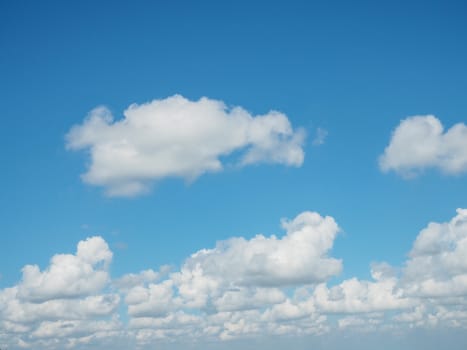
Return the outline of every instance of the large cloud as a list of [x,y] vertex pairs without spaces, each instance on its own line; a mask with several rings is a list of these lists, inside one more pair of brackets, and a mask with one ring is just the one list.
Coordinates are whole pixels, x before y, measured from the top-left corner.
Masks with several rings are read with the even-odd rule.
[[146,287],[138,286],[130,290],[125,299],[129,306],[129,314],[135,316],[161,316],[180,307],[195,308],[207,310],[237,310],[255,308],[282,302],[285,298],[282,292],[276,288],[323,282],[335,275],[339,274],[342,268],[341,261],[328,256],[339,228],[332,217],[324,217],[312,212],[304,212],[291,221],[283,221],[283,226],[287,233],[281,238],[258,235],[249,240],[239,237],[220,242],[214,249],[203,249],[193,254],[184,264],[179,272],[172,273],[169,279],[157,284],[150,284]]
[[83,176],[84,182],[105,187],[108,195],[119,196],[131,196],[146,192],[153,181],[168,177],[180,177],[191,181],[206,172],[217,172],[223,169],[223,158],[239,151],[239,156],[232,161],[239,166],[262,162],[283,164],[289,166],[300,166],[305,158],[302,146],[305,136],[302,128],[294,131],[286,115],[272,110],[264,115],[253,116],[241,107],[227,108],[223,102],[209,99],[204,97],[197,101],[191,101],[179,95],[157,100],[141,105],[134,104],[124,111],[124,119],[115,121],[110,111],[104,107],[93,109],[81,125],[74,126],[67,135],[67,148],[72,150],[89,149],[91,160],[89,169]]
[[413,116],[401,121],[393,133],[389,144],[379,159],[379,164],[382,171],[386,172],[392,170],[404,176],[409,177],[417,175],[426,168],[437,168],[447,174],[457,174],[467,171],[467,127],[464,123],[459,123],[451,127],[449,130],[445,131],[439,119],[431,115],[426,116]]
[[[131,273],[110,281],[108,268],[112,255],[106,242],[98,236],[79,242],[76,254],[59,254],[54,256],[49,267],[22,280],[18,285],[0,290],[0,342],[14,349],[22,347],[38,349],[87,348],[115,349],[121,341],[129,348],[152,348],[161,342],[186,341],[200,343],[274,335],[300,336],[330,332],[404,332],[407,328],[450,329],[467,329],[467,263],[467,209],[458,209],[457,214],[445,223],[429,223],[417,236],[407,259],[399,268],[383,263],[372,263],[370,281],[353,277],[338,282],[329,280],[343,269],[341,261],[328,256],[339,228],[334,219],[311,212],[302,213],[292,220],[282,222],[286,232],[282,237],[257,235],[250,239],[238,237],[218,243],[215,248],[200,250],[189,257],[178,271],[170,271],[165,265],[158,270],[147,269],[139,273]],[[105,273],[105,279],[94,278],[99,273]]]
[[[283,224],[288,233],[281,238],[257,236],[249,240],[236,238],[221,242],[213,249],[206,249],[193,254],[178,271],[170,274],[168,279],[160,283],[136,286],[126,296],[132,326],[141,337],[147,339],[169,339],[175,336],[227,339],[256,336],[260,334],[292,334],[299,335],[325,332],[332,328],[368,331],[388,330],[403,331],[409,322],[410,327],[461,327],[467,315],[467,291],[462,283],[465,272],[465,243],[467,210],[458,210],[458,214],[447,223],[432,223],[418,235],[408,260],[399,269],[384,263],[373,263],[371,267],[372,280],[363,280],[353,276],[329,287],[326,280],[340,270],[340,261],[326,256],[339,229],[331,217],[324,218],[315,213],[306,212]],[[443,284],[434,289],[426,289],[434,282]],[[333,322],[326,315],[332,315]],[[178,319],[181,323],[177,328]]]

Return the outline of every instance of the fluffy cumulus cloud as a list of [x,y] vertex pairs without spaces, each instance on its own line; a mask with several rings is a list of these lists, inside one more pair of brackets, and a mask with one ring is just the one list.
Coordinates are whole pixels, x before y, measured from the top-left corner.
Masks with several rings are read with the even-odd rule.
[[106,242],[100,237],[92,237],[78,244],[76,255],[68,254],[63,254],[55,255],[50,262],[50,266],[42,273],[37,265],[27,265],[22,269],[23,277],[21,282],[18,287],[19,296],[27,301],[38,302],[60,298],[71,298],[78,297],[92,293],[101,289],[105,286],[109,278],[107,268],[112,258],[112,254]]
[[[178,271],[171,273],[168,278],[158,283],[142,283],[129,290],[125,297],[129,315],[133,317],[133,324],[141,324],[141,319],[168,317],[171,313],[181,310],[188,312],[195,310],[201,311],[207,315],[225,313],[232,315],[250,310],[259,311],[278,304],[286,303],[287,297],[283,288],[320,283],[341,272],[341,261],[328,256],[339,228],[332,217],[324,217],[312,212],[304,212],[292,220],[284,220],[282,225],[286,232],[283,237],[257,235],[249,240],[239,237],[220,242],[212,249],[205,249],[192,254]],[[223,328],[218,325],[217,335],[222,334]],[[284,304],[282,311],[289,305]]]
[[116,349],[119,345],[128,348],[146,348],[179,342],[203,344],[217,342],[277,335],[298,336],[318,336],[335,332],[393,332],[400,334],[408,329],[434,330],[441,329],[467,330],[467,209],[458,209],[457,214],[449,221],[442,223],[430,223],[417,236],[406,262],[402,266],[394,267],[386,263],[371,263],[371,278],[366,280],[353,277],[336,282],[330,282],[342,269],[341,261],[331,256],[331,249],[339,229],[334,219],[311,212],[305,212],[282,223],[285,233],[282,237],[257,235],[249,239],[237,237],[219,243],[213,248],[194,252],[177,271],[164,266],[157,270],[149,269],[110,280],[108,270],[113,255],[102,237],[93,237],[79,242],[76,253],[55,255],[45,270],[29,266],[23,268],[23,278],[17,285],[0,290],[0,342],[12,349],[26,348],[43,349],[86,348]]
[[284,220],[282,224],[287,233],[282,237],[257,235],[248,241],[241,237],[219,242],[215,248],[198,251],[187,260],[182,271],[193,271],[200,269],[202,274],[217,279],[225,279],[237,286],[285,286],[320,282],[340,273],[342,267],[341,261],[327,256],[340,229],[332,217],[323,217],[313,212],[304,212],[291,221]]
[[458,209],[457,214],[453,219],[445,223],[430,223],[418,236],[410,253],[410,258],[407,262],[404,273],[407,293],[414,295],[433,298],[463,296],[467,295],[467,209]]
[[395,309],[403,309],[412,306],[414,302],[403,296],[403,291],[397,287],[397,279],[393,277],[391,278],[378,278],[374,281],[362,281],[356,278],[352,278],[344,281],[339,285],[329,288],[323,284],[319,285],[315,290],[313,296],[316,306],[322,311],[329,313],[365,313]]
[[[141,338],[148,342],[175,337],[185,337],[197,339],[229,339],[255,337],[259,335],[293,335],[322,334],[333,330],[372,331],[403,331],[408,324],[412,327],[466,327],[467,292],[456,285],[463,275],[463,238],[466,232],[463,219],[466,210],[458,210],[457,216],[447,223],[431,224],[416,238],[410,257],[403,266],[397,268],[384,263],[371,263],[371,280],[364,280],[354,277],[330,286],[328,280],[340,272],[342,262],[328,255],[339,228],[333,218],[310,212],[302,213],[292,220],[282,222],[287,234],[280,238],[259,235],[250,239],[236,238],[218,243],[215,248],[198,251],[188,258],[179,270],[169,274],[167,279],[158,283],[141,283],[126,293],[125,301],[128,306],[131,330]],[[422,293],[416,289],[431,279],[433,275],[444,278],[444,293],[440,295]],[[431,262],[417,261],[419,254],[426,256]],[[437,261],[437,256],[442,258],[443,262]]]
[[259,163],[275,163],[290,166],[300,166],[304,159],[303,145],[305,134],[303,129],[294,130],[286,115],[272,110],[264,115],[254,116],[241,107],[228,108],[223,102],[204,97],[197,101],[191,101],[179,95],[157,100],[141,105],[133,104],[124,111],[124,119],[115,120],[110,111],[104,107],[99,107],[91,111],[82,124],[74,126],[67,135],[67,148],[71,150],[88,150],[90,157],[89,169],[83,176],[83,180],[90,184],[105,187],[107,194],[113,196],[132,196],[147,192],[152,182],[169,177],[178,177],[191,181],[208,172],[218,172],[222,170],[226,159],[238,166]]
[[22,280],[15,286],[0,290],[0,341],[12,348],[60,348],[73,345],[80,339],[87,342],[92,341],[104,332],[118,329],[120,324],[116,311],[120,303],[120,295],[107,290],[110,279],[108,269],[113,255],[106,242],[100,237],[92,237],[78,243],[76,254],[60,254],[53,256],[48,267],[41,271],[37,265],[28,265],[24,267]]
[[462,123],[458,123],[445,131],[441,121],[434,116],[428,115],[426,116],[413,116],[401,121],[393,133],[389,144],[379,159],[380,169],[385,172],[393,171],[406,177],[412,177],[417,175],[426,168],[436,168],[447,174],[459,174],[467,171],[467,126]]

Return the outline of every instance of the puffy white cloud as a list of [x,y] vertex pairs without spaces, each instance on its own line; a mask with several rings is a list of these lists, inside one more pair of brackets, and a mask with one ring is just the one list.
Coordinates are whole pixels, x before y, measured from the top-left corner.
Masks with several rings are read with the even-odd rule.
[[389,144],[379,159],[380,169],[385,172],[392,170],[406,177],[410,177],[415,176],[427,168],[437,168],[447,174],[457,174],[467,171],[467,127],[464,123],[459,123],[451,127],[449,130],[445,131],[439,119],[431,115],[425,116],[413,116],[401,121],[393,133]]
[[449,297],[467,295],[467,209],[457,209],[457,215],[448,222],[444,223],[431,223],[424,229],[420,233],[416,239],[408,261],[405,266],[403,282],[407,293],[413,295],[428,297]]
[[181,272],[200,269],[204,275],[219,279],[228,280],[231,284],[247,286],[278,286],[295,285],[320,282],[340,273],[343,263],[339,260],[328,256],[340,227],[331,216],[323,217],[313,212],[304,212],[291,221],[283,221],[282,225],[287,233],[282,237],[257,235],[249,240],[239,237],[219,242],[214,249],[206,249],[198,251],[187,260]]
[[[138,329],[144,339],[166,339],[174,336],[183,337],[230,339],[254,336],[261,334],[301,334],[327,332],[332,324],[325,316],[331,314],[338,318],[335,323],[336,328],[366,331],[397,329],[407,323],[412,327],[431,327],[441,324],[450,327],[462,324],[467,305],[465,293],[455,288],[464,271],[463,248],[465,210],[458,210],[458,215],[449,222],[441,224],[431,224],[416,238],[410,257],[402,268],[395,268],[385,263],[375,263],[371,265],[372,280],[347,279],[331,287],[326,284],[326,279],[334,275],[326,272],[320,275],[316,270],[331,271],[326,266],[328,260],[339,262],[334,274],[341,270],[340,261],[327,256],[339,228],[332,218],[309,212],[302,213],[292,220],[282,222],[287,233],[282,237],[258,235],[250,239],[236,238],[218,243],[215,248],[198,251],[185,261],[179,272],[171,273],[168,279],[158,284],[136,286],[127,295],[131,324]],[[444,294],[434,299],[425,299],[436,294],[423,294],[416,288],[422,288],[426,280],[435,276],[444,276],[445,287]],[[430,256],[432,260],[435,255],[442,257],[440,261],[417,261],[422,256]],[[186,322],[177,329],[178,312],[183,312]],[[304,265],[314,271],[313,275],[303,278]]]
[[371,312],[407,308],[414,305],[414,301],[403,297],[403,291],[397,288],[397,278],[379,280],[375,282],[369,281],[362,281],[355,278],[351,278],[334,287],[328,288],[324,283],[317,286],[314,292],[313,299],[319,311],[326,313],[369,313]]
[[415,302],[411,309],[395,315],[393,321],[406,324],[410,327],[459,327],[466,324],[467,306],[467,209],[457,209],[457,215],[447,222],[439,223],[430,223],[419,234],[414,243],[408,259],[404,265],[398,284],[404,295]]
[[13,348],[20,347],[43,349],[51,349],[68,347],[81,342],[85,342],[99,334],[110,331],[114,332],[119,326],[117,311],[120,304],[120,295],[105,290],[109,283],[108,268],[112,258],[112,254],[106,242],[100,237],[92,237],[78,243],[76,254],[58,254],[52,257],[50,264],[44,271],[40,271],[39,267],[35,265],[28,265],[23,268],[23,277],[18,285],[0,290],[0,340],[3,333],[7,334],[5,343]]
[[[212,249],[203,249],[190,256],[178,271],[169,274],[168,278],[158,283],[142,283],[126,291],[125,301],[128,306],[131,327],[136,329],[141,343],[156,339],[163,339],[174,336],[213,338],[228,340],[239,337],[247,337],[260,334],[304,334],[323,331],[323,318],[316,314],[313,302],[307,299],[288,300],[286,290],[297,286],[322,282],[339,273],[342,267],[341,261],[328,256],[339,228],[332,217],[324,217],[312,212],[303,212],[291,221],[283,220],[282,225],[286,232],[282,237],[257,235],[250,239],[239,237],[220,242]],[[177,328],[177,323],[181,316],[185,323]]]
[[124,111],[124,119],[114,121],[112,114],[106,107],[100,107],[92,110],[81,125],[75,125],[67,135],[67,148],[73,150],[88,149],[91,159],[89,169],[83,176],[84,181],[91,184],[105,187],[108,195],[115,196],[131,196],[146,192],[152,182],[168,177],[177,177],[192,180],[207,172],[217,172],[223,169],[223,158],[239,151],[239,158],[233,161],[239,166],[262,162],[283,164],[289,166],[300,166],[304,159],[303,144],[305,136],[303,129],[293,130],[287,116],[279,112],[271,111],[264,115],[253,116],[241,107],[227,108],[223,102],[206,98],[195,101],[191,101],[179,95],[157,100],[141,105],[134,104]]
[[413,310],[406,312],[401,313],[395,316],[394,319],[399,322],[415,323],[420,324],[420,322],[422,322],[425,317],[426,310],[426,306],[422,304],[421,305],[417,305]]
[[[392,318],[395,323],[409,323],[411,327],[431,327],[442,323],[446,326],[452,326],[459,322],[463,323],[462,318],[467,307],[467,209],[457,209],[457,215],[447,222],[441,223],[431,223],[421,231],[415,240],[408,258],[401,269],[395,269],[387,264],[373,264],[371,272],[374,281],[363,281],[356,278],[350,278],[333,287],[329,287],[324,283],[319,285],[313,290],[311,298],[318,312],[326,313],[353,314],[393,311],[398,313]],[[344,328],[360,324],[365,327],[376,326],[377,322],[372,325],[368,323],[368,318],[349,316],[351,317],[340,321],[339,326]]]
[[112,258],[112,254],[106,242],[100,237],[91,237],[84,241],[79,242],[76,254],[59,254],[54,256],[50,262],[50,266],[42,273],[37,265],[27,265],[22,269],[23,277],[21,282],[18,287],[19,296],[24,299],[30,301],[40,302],[52,299],[63,298],[71,298],[78,297],[92,293],[101,289],[106,285],[109,279],[107,268]]
[[157,284],[152,283],[147,286],[142,285],[136,286],[127,292],[125,300],[128,305],[129,315],[136,317],[161,317],[178,308],[200,309],[210,312],[233,311],[251,309],[258,309],[283,302],[285,298],[284,292],[277,288],[322,282],[340,272],[342,267],[341,261],[328,256],[339,228],[332,217],[324,217],[312,212],[304,212],[291,221],[284,220],[282,224],[287,233],[282,237],[257,235],[251,239],[235,238],[220,242],[212,249],[204,249],[193,254],[183,265],[179,271],[170,274],[169,279]]
[[[286,232],[282,237],[257,235],[250,239],[234,238],[218,243],[215,248],[200,250],[188,258],[178,271],[170,272],[167,267],[125,275],[110,282],[107,269],[113,257],[106,242],[98,236],[80,242],[75,254],[56,255],[51,260],[51,264],[35,278],[41,283],[26,283],[24,276],[18,285],[0,290],[0,341],[12,348],[57,349],[86,347],[114,348],[117,340],[129,348],[142,347],[152,348],[161,342],[185,341],[198,343],[273,335],[301,336],[329,332],[354,332],[403,331],[408,328],[422,328],[435,329],[439,327],[467,329],[467,290],[465,286],[466,265],[467,209],[458,209],[456,216],[445,223],[430,223],[416,238],[407,260],[399,269],[384,263],[371,263],[371,280],[363,280],[353,277],[330,285],[328,279],[342,270],[341,261],[328,256],[339,229],[334,219],[310,212],[302,213],[292,220],[281,223]],[[93,275],[98,271],[107,273],[105,283],[79,289],[79,280],[94,281]],[[76,272],[66,279],[68,288],[61,292],[50,287],[62,284],[60,271],[70,270]],[[121,306],[128,307],[121,315]]]
[[55,320],[66,319],[81,320],[96,317],[107,316],[113,313],[119,304],[121,298],[116,294],[104,294],[92,295],[77,299],[59,299],[49,300],[41,303],[24,301],[18,294],[18,288],[8,288],[0,292],[0,300],[3,305],[1,313],[4,319],[19,324],[31,324],[45,320]]
[[137,286],[131,289],[126,296],[125,301],[128,305],[128,313],[132,316],[146,317],[149,316],[164,316],[176,306],[176,302],[174,298],[173,282],[170,280],[166,280],[158,284],[151,284],[146,288],[141,286]]

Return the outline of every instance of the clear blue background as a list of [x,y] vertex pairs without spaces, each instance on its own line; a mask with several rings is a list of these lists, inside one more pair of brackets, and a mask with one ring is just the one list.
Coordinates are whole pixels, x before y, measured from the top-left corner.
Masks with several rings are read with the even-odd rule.
[[[335,218],[344,231],[337,241],[332,255],[344,259],[343,279],[348,276],[369,277],[368,263],[382,260],[401,265],[417,233],[430,221],[445,221],[454,216],[456,207],[467,207],[467,176],[446,177],[433,170],[410,182],[378,170],[377,159],[389,141],[390,134],[402,118],[418,114],[434,114],[448,127],[467,120],[467,3],[463,1],[9,1],[0,1],[0,94],[1,104],[0,145],[0,288],[12,285],[21,277],[20,270],[26,263],[37,263],[43,268],[54,253],[74,252],[78,240],[97,234],[104,236],[115,253],[112,276],[168,264],[178,265],[193,251],[213,246],[217,240],[240,235],[250,237],[257,233],[282,234],[278,220],[310,209]],[[152,195],[131,199],[105,198],[100,189],[84,185],[78,176],[86,170],[87,155],[65,151],[64,136],[71,126],[81,122],[89,110],[104,103],[119,117],[128,105],[166,97],[177,93],[193,100],[205,96],[241,106],[258,115],[273,109],[286,113],[294,126],[308,129],[305,164],[300,168],[262,165],[203,176],[189,186],[178,180],[166,180],[156,185]],[[312,147],[312,138],[318,126],[330,132],[323,146]]]

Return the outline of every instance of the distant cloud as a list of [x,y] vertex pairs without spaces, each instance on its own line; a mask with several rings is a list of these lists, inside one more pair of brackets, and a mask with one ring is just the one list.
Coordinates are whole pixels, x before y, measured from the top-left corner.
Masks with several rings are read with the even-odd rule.
[[135,196],[149,191],[152,182],[169,177],[177,177],[192,181],[206,172],[220,172],[223,168],[223,157],[232,156],[238,166],[260,163],[275,163],[290,166],[301,166],[304,159],[303,145],[305,134],[303,129],[293,129],[286,115],[272,110],[264,115],[254,116],[241,107],[227,108],[223,102],[204,97],[197,101],[191,101],[179,95],[160,100],[156,100],[142,105],[133,104],[124,112],[124,119],[115,121],[110,111],[104,107],[99,107],[91,111],[82,124],[73,126],[66,137],[66,147],[71,150],[88,150],[91,159],[88,171],[82,177],[86,183],[105,187],[107,194],[111,196]]
[[315,136],[312,142],[312,143],[314,146],[318,146],[323,145],[328,134],[328,131],[322,128],[318,128],[317,127]]
[[400,334],[409,329],[466,329],[467,306],[467,209],[458,209],[455,217],[443,223],[430,223],[417,236],[406,262],[396,269],[386,263],[371,263],[371,279],[366,281],[351,276],[337,284],[328,280],[342,270],[341,261],[328,256],[339,228],[334,219],[311,212],[305,212],[282,224],[286,232],[282,237],[257,235],[250,239],[239,237],[220,242],[213,249],[203,249],[189,256],[177,271],[163,265],[159,270],[149,269],[110,280],[108,271],[112,256],[107,244],[101,237],[93,237],[78,243],[76,254],[58,254],[53,257],[49,266],[42,271],[29,265],[23,269],[23,280],[13,287],[0,289],[0,340],[11,348],[53,349],[93,347],[106,349],[115,348],[121,340],[131,348],[149,349],[163,342],[194,341],[199,343],[275,335],[301,336],[337,332],[395,332]]
[[416,176],[425,169],[432,168],[437,168],[447,174],[459,174],[467,171],[467,127],[464,123],[459,123],[451,127],[449,130],[445,131],[439,119],[431,115],[425,116],[413,116],[401,121],[393,133],[389,144],[379,159],[379,163],[380,169],[384,172],[393,171],[405,177],[411,177]]

